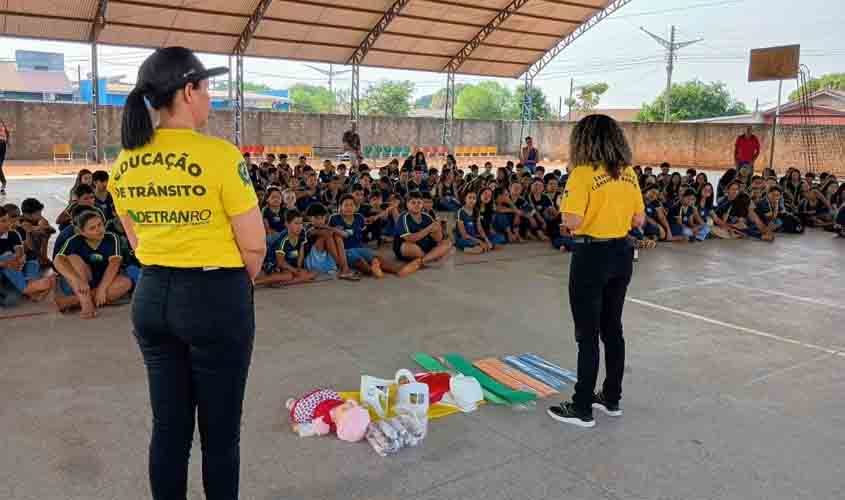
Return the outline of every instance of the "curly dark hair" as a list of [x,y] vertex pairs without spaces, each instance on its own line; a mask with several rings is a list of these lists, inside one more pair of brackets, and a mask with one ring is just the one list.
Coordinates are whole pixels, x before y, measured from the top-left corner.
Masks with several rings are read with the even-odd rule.
[[632,152],[622,129],[614,119],[606,115],[596,114],[587,116],[579,121],[573,129],[570,138],[570,162],[571,166],[591,165],[597,170],[601,165],[606,168],[609,175],[615,179],[621,175],[622,169],[632,163]]

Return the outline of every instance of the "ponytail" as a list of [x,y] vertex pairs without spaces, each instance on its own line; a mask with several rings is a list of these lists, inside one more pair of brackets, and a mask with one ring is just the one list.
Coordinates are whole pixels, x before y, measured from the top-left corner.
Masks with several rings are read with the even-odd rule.
[[146,105],[143,93],[141,89],[136,87],[129,94],[126,101],[122,118],[121,139],[122,147],[129,150],[143,147],[151,141],[154,133],[154,129],[151,117]]

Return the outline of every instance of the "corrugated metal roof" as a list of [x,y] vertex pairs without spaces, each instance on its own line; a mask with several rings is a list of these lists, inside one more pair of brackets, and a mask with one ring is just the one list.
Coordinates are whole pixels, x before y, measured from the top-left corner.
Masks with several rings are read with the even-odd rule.
[[64,72],[54,71],[17,71],[15,63],[0,63],[0,91],[9,92],[36,93],[45,93],[68,94],[72,92],[71,84],[67,76]]
[[[347,64],[358,47],[396,0],[275,0],[268,9],[246,52],[250,56]],[[206,0],[193,2],[165,0],[109,0],[105,26],[99,37],[100,43],[152,48],[181,44],[200,52],[232,54],[239,37],[260,0]],[[361,65],[369,66],[442,72],[447,64],[514,0],[410,0],[367,53]],[[517,78],[589,18],[611,4],[611,0],[530,0],[500,24],[469,56],[456,73]],[[7,0],[6,5],[0,2],[0,35],[88,42],[98,4],[98,0]]]

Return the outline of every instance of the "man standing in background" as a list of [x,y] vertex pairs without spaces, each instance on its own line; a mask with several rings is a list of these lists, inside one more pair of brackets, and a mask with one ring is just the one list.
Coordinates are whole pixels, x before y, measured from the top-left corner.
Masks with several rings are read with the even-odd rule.
[[758,138],[752,133],[752,127],[748,126],[744,134],[738,137],[735,143],[735,163],[737,168],[745,164],[750,165],[752,173],[754,169],[754,164],[760,153],[760,144]]
[[353,168],[357,169],[360,161],[363,157],[361,150],[361,142],[356,130],[356,124],[353,120],[351,123],[351,128],[343,134],[342,139],[344,152],[350,155]]

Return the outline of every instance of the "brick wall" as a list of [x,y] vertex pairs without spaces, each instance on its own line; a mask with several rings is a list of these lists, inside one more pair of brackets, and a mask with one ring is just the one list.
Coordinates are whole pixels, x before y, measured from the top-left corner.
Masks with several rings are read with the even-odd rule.
[[[668,161],[674,165],[704,168],[722,168],[733,165],[732,148],[736,137],[744,131],[744,125],[705,124],[649,124],[625,123],[624,128],[633,148],[636,163],[653,164]],[[56,143],[88,144],[89,108],[85,105],[0,102],[0,117],[6,121],[13,133],[7,158],[14,160],[42,160],[51,158],[51,146]],[[342,134],[349,124],[345,115],[317,115],[249,111],[245,113],[244,143],[254,144],[339,146]],[[436,146],[440,144],[442,120],[431,118],[408,118],[364,117],[358,126],[364,144]],[[501,154],[515,154],[519,149],[521,126],[519,122],[460,120],[455,122],[452,142],[457,145],[478,146],[496,145]],[[819,169],[845,173],[845,126],[826,126],[816,130]],[[530,132],[544,157],[553,160],[566,160],[568,156],[568,138],[573,124],[564,122],[533,123]],[[804,136],[801,127],[785,126],[779,131],[775,160],[779,169],[790,166],[804,167]],[[103,107],[100,112],[102,145],[118,145],[122,108]],[[213,111],[206,132],[216,136],[228,138],[232,136],[232,113],[228,111]],[[760,165],[767,165],[770,146],[770,128],[757,126],[756,133],[761,140],[763,151]]]

